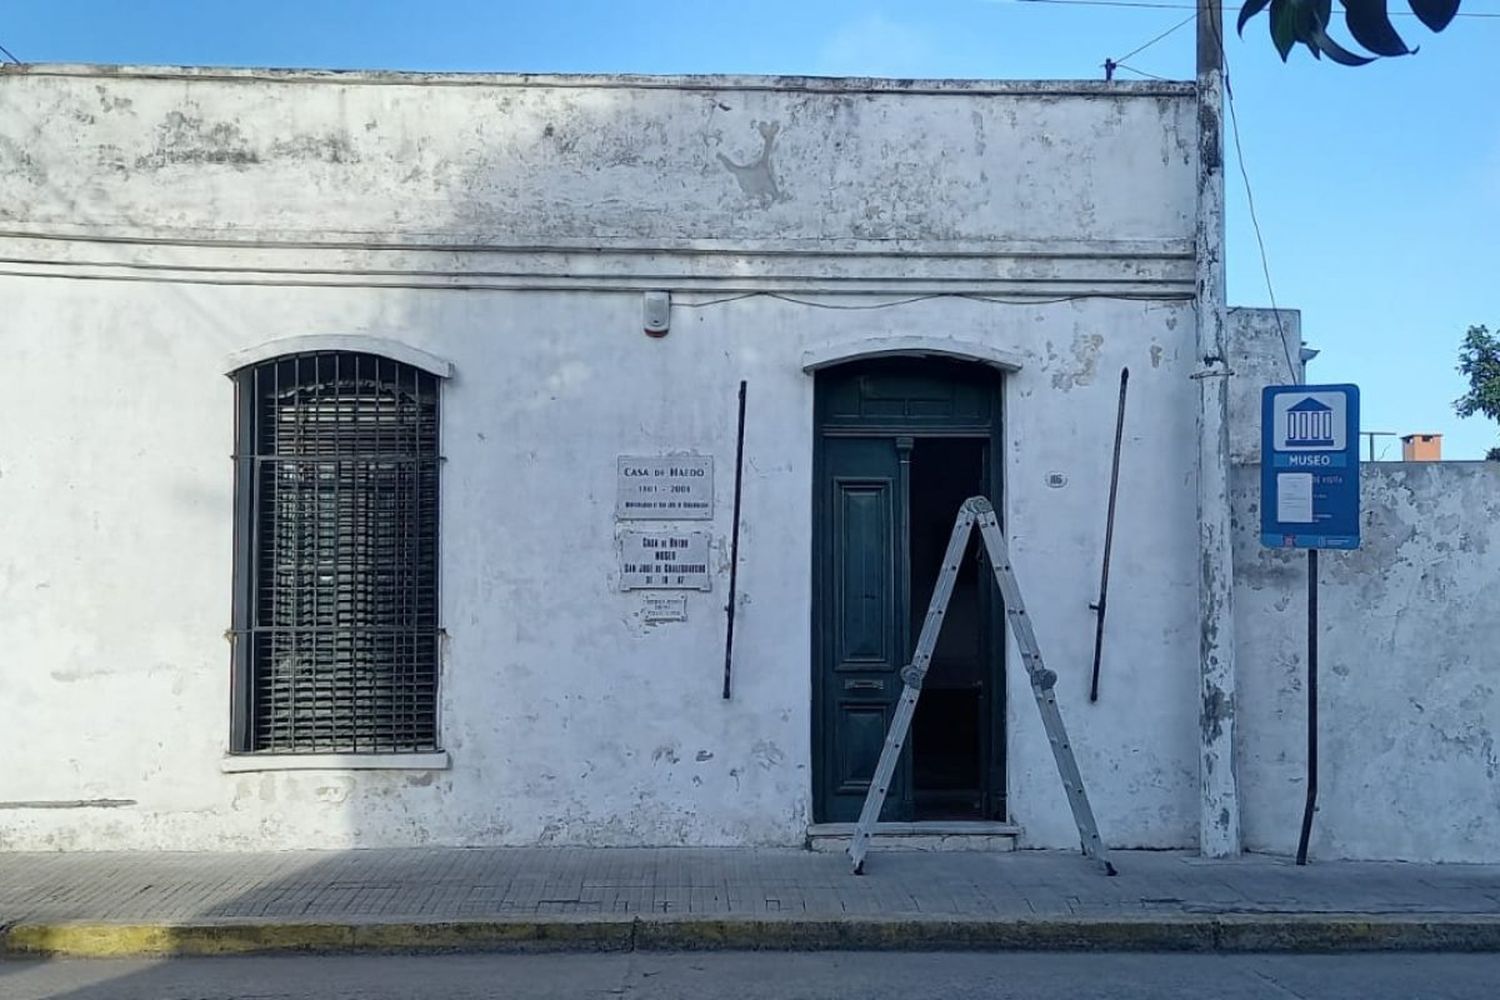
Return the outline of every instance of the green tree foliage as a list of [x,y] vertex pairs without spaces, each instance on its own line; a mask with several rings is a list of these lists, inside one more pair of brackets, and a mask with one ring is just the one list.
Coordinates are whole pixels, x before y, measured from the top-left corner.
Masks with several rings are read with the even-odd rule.
[[[1332,21],[1332,0],[1245,0],[1240,10],[1237,27],[1241,36],[1247,22],[1269,7],[1268,23],[1273,42],[1284,62],[1298,43],[1304,44],[1316,59],[1327,55],[1331,61],[1348,66],[1364,65],[1379,57],[1390,57],[1416,53],[1416,48],[1409,48],[1391,23],[1387,0],[1340,0],[1346,26],[1355,43],[1373,55],[1367,56],[1350,51],[1328,36],[1328,29]],[[1458,13],[1461,0],[1405,0],[1413,13],[1432,32],[1442,32]]]
[[[1459,353],[1458,371],[1468,380],[1469,390],[1453,403],[1458,416],[1466,418],[1478,413],[1500,422],[1500,335],[1492,334],[1486,325],[1469,326]],[[1486,459],[1500,461],[1500,446],[1489,450]]]

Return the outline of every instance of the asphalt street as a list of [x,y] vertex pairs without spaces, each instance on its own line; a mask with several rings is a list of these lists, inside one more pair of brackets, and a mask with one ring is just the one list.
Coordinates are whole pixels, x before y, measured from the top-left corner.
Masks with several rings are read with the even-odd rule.
[[679,998],[714,1000],[721,998],[1026,998],[1032,1000],[1223,998],[1410,1000],[1417,998],[1493,998],[1500,975],[1500,955],[1385,954],[1307,955],[824,953],[637,953],[603,954],[264,957],[130,961],[0,961],[0,999],[67,998],[74,1000],[382,1000],[389,998]]

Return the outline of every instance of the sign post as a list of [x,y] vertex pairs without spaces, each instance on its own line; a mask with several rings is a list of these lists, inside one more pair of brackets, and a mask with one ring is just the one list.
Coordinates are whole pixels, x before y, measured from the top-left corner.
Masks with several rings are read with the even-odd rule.
[[1355,385],[1267,386],[1262,394],[1261,542],[1271,548],[1304,548],[1308,550],[1307,715],[1307,792],[1296,864],[1305,865],[1317,794],[1317,709],[1318,553],[1320,548],[1353,549],[1359,547],[1359,390]]

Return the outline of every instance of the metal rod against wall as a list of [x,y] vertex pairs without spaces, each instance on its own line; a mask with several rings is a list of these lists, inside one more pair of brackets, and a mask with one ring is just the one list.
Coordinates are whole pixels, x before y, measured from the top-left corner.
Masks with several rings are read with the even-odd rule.
[[1112,468],[1109,491],[1106,528],[1098,602],[1091,606],[1096,613],[1096,630],[1090,691],[1090,702],[1098,702],[1101,657],[1107,601],[1107,591],[1115,513],[1129,372],[1127,366],[1121,370],[1118,406],[1113,451]]
[[1305,865],[1318,790],[1318,699],[1317,688],[1318,666],[1317,654],[1318,602],[1318,549],[1311,547],[1308,551],[1308,572],[1307,695],[1308,699],[1307,718],[1307,793],[1296,861],[1297,865]]
[[743,462],[747,384],[745,380],[739,382],[735,477],[730,562],[730,576],[726,614],[726,634],[722,698],[726,700],[731,699],[732,662],[734,631],[737,597],[738,550],[740,529]]

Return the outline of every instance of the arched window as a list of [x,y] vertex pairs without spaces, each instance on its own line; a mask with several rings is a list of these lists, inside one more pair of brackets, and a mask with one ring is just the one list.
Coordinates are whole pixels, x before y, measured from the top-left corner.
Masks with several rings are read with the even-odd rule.
[[340,350],[312,350],[258,361],[236,370],[236,527],[234,613],[233,751],[240,753],[383,753],[437,750],[439,455],[439,377],[428,370],[375,354]]

